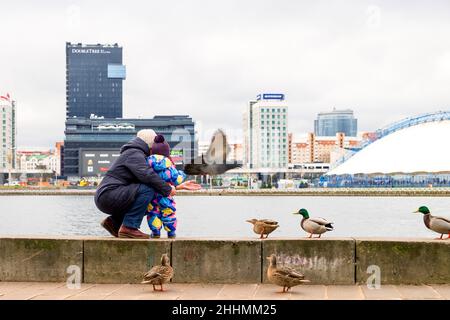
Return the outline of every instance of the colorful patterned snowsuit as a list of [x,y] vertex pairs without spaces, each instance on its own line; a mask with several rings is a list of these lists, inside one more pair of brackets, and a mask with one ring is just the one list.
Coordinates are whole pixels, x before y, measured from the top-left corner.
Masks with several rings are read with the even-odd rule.
[[[176,203],[172,197],[164,197],[159,194],[155,194],[155,196],[150,203],[147,210],[147,220],[153,236],[156,237],[160,236],[160,231],[163,225],[168,234],[168,237],[175,237],[177,224],[176,213]],[[184,172],[176,169],[174,165],[170,159],[161,155],[152,155],[147,158],[147,162],[162,179],[172,185],[177,186],[185,180],[186,176]]]

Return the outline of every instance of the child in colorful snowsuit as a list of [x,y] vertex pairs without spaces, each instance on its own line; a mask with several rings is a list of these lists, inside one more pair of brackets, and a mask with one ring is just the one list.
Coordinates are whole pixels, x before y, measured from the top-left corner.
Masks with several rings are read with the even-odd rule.
[[[175,238],[176,236],[177,221],[176,214],[176,204],[173,197],[164,197],[159,194],[155,194],[155,196],[150,203],[147,210],[147,221],[152,233],[152,238],[160,238],[160,231],[163,226],[167,232],[169,238]],[[158,175],[165,181],[176,187],[183,182],[185,181],[186,175],[182,170],[177,170],[170,156],[170,147],[162,135],[157,135],[154,140],[151,150],[151,155],[147,158],[147,162]]]

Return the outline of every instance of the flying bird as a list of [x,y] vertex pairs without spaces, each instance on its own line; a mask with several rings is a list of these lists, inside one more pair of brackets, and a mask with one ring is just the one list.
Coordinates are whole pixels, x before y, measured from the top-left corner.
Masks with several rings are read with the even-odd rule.
[[214,134],[207,152],[191,160],[184,164],[183,169],[184,172],[189,175],[219,175],[224,173],[229,170],[243,166],[236,161],[231,162],[227,160],[230,150],[230,148],[228,144],[226,135],[223,130],[219,129]]

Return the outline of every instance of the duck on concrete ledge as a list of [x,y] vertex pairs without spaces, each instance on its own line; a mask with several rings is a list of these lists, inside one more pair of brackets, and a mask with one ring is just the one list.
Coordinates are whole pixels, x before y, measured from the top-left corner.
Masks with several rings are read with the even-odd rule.
[[[153,267],[145,274],[143,279],[142,284],[152,284],[154,291],[164,291],[163,284],[169,282],[173,276],[174,272],[172,267],[170,266],[170,262],[169,258],[167,254],[163,254],[161,257],[161,264]],[[155,288],[156,284],[160,286],[160,289],[158,290]]]
[[295,214],[299,214],[303,216],[303,219],[302,219],[300,224],[302,229],[309,233],[310,233],[309,239],[310,237],[311,239],[313,234],[317,234],[320,236],[316,238],[320,238],[322,234],[328,231],[332,231],[334,229],[332,225],[333,223],[334,222],[330,222],[323,218],[318,217],[316,218],[310,218],[308,211],[306,209],[302,208],[297,212],[292,213]]
[[267,257],[270,263],[267,271],[267,276],[269,281],[274,284],[283,287],[282,293],[289,292],[290,288],[299,285],[303,283],[309,283],[310,281],[305,279],[304,275],[289,267],[284,266],[280,267],[277,267],[277,261],[276,256],[277,255],[273,254]]
[[447,240],[450,239],[450,219],[442,217],[436,216],[431,215],[431,213],[427,206],[421,206],[413,213],[418,213],[418,212],[423,214],[423,220],[426,227],[431,230],[440,234],[441,234],[440,238],[435,238],[438,239],[443,240],[443,236],[444,234],[448,234]]
[[278,222],[273,220],[267,219],[251,219],[245,221],[253,224],[253,230],[255,233],[260,235],[260,239],[267,238],[269,234],[276,230],[279,226]]

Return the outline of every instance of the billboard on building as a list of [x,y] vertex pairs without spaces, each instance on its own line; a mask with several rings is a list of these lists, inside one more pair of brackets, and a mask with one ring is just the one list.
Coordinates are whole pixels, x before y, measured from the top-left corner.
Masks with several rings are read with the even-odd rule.
[[98,176],[102,176],[106,173],[113,163],[120,155],[119,149],[81,149],[79,159],[79,168],[81,177]]
[[[79,163],[80,177],[98,176],[102,176],[106,173],[113,163],[120,155],[119,149],[81,149],[79,155]],[[172,149],[170,153],[172,159],[174,163],[178,165],[183,163],[183,150]]]

